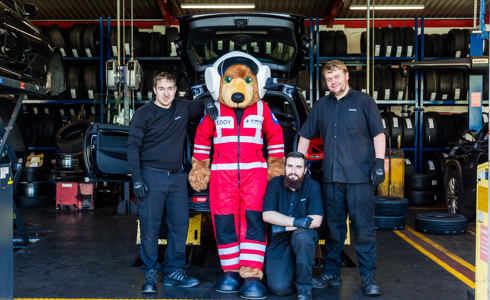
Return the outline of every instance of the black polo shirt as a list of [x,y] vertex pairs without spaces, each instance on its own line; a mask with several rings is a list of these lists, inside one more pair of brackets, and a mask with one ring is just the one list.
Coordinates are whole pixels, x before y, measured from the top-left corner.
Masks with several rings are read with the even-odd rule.
[[378,108],[374,100],[367,94],[356,90],[350,89],[344,97],[338,100],[331,94],[321,98],[315,103],[308,117],[300,131],[300,135],[310,140],[320,134],[324,142],[323,175],[324,182],[355,183],[366,183],[370,181],[370,172],[375,159],[373,138],[384,131]]
[[305,217],[308,215],[324,215],[322,195],[319,183],[307,176],[306,176],[300,189],[293,191],[283,185],[284,175],[273,178],[268,184],[267,189],[264,199],[262,211],[275,211],[290,217],[299,218]]
[[135,180],[141,180],[141,168],[145,166],[161,169],[169,170],[182,168],[183,154],[187,125],[189,119],[202,115],[203,111],[203,106],[201,101],[188,101],[175,98],[168,110],[159,106],[152,102],[147,103],[136,111],[131,121],[127,145],[127,150],[128,168]]

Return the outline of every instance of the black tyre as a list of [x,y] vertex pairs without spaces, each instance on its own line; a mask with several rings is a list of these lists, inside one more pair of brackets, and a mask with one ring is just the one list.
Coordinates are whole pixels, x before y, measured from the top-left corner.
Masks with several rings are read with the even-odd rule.
[[437,185],[437,182],[435,174],[429,174],[415,173],[405,177],[405,189],[408,190],[434,190]]
[[424,92],[423,99],[426,100],[434,100],[439,99],[439,82],[437,72],[433,70],[426,70],[428,71],[424,71],[424,89],[423,94]]
[[415,126],[414,120],[410,117],[401,117],[402,121],[403,133],[401,146],[405,148],[415,147]]
[[385,56],[389,57],[394,55],[394,53],[393,49],[394,43],[393,32],[391,28],[385,27],[386,28],[381,28],[382,40],[382,46],[380,56]]
[[405,216],[408,212],[409,202],[406,198],[396,197],[376,197],[375,208],[375,216]]
[[464,197],[463,188],[463,181],[462,177],[459,173],[456,168],[451,167],[447,167],[445,171],[444,178],[444,187],[445,201],[448,209],[448,213],[452,215],[456,214],[460,214],[465,216],[469,220],[473,220],[475,217],[475,209],[474,204],[472,200]]
[[440,138],[438,134],[439,132],[438,125],[439,127],[439,114],[435,113],[426,113],[428,114],[424,114],[423,119],[424,124],[423,125],[423,145],[426,147],[431,146],[435,146],[439,145],[440,141]]
[[434,204],[436,199],[436,195],[435,191],[425,190],[405,190],[405,197],[409,200],[410,204],[410,205],[417,206],[430,206]]
[[438,98],[440,100],[454,100],[449,98],[452,93],[451,92],[451,74],[444,70],[445,71],[441,71],[437,72],[438,76],[439,85]]
[[82,120],[78,120],[69,123],[58,130],[56,134],[56,143],[58,147],[62,152],[69,153],[74,153],[81,152],[83,149],[84,135],[86,130],[90,125],[90,123]]
[[433,234],[441,234],[445,235],[452,234],[460,234],[466,232],[467,228],[467,219],[462,215],[457,214],[455,215],[451,215],[447,213],[421,213],[416,216],[415,221],[416,229],[421,232]]
[[403,229],[405,225],[406,217],[404,216],[375,216],[375,228],[378,230],[399,230]]
[[336,31],[335,34],[335,55],[338,56],[345,56],[347,53],[347,39],[345,33],[342,31]]
[[391,148],[399,148],[401,145],[403,133],[403,126],[402,121],[403,119],[398,116],[395,115],[390,118],[389,117],[391,133],[390,131],[391,139]]

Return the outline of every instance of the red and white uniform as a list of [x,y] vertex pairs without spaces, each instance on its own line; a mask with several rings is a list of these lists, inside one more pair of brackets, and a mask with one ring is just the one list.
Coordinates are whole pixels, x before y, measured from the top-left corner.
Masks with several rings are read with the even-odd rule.
[[262,219],[262,206],[267,184],[267,164],[262,153],[264,133],[267,143],[268,155],[279,158],[284,157],[284,145],[282,129],[277,120],[273,115],[266,103],[260,100],[255,104],[245,109],[239,126],[233,109],[219,103],[216,104],[220,113],[218,118],[214,121],[207,116],[202,120],[197,129],[194,146],[194,157],[198,160],[209,158],[212,145],[214,149],[211,167],[210,190],[210,207],[218,248],[218,252],[223,270],[237,269],[243,266],[262,269],[266,245],[266,226]]

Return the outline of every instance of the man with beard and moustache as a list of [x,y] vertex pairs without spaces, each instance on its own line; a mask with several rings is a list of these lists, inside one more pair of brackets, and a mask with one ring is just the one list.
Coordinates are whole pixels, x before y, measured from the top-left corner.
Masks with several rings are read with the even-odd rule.
[[320,227],[323,217],[323,203],[320,185],[316,181],[305,175],[307,170],[305,156],[299,152],[292,152],[287,155],[285,163],[285,175],[273,178],[268,184],[263,205],[263,220],[272,225],[270,238],[266,250],[266,263],[265,272],[267,276],[267,284],[270,291],[275,294],[281,296],[289,294],[293,291],[293,281],[296,276],[296,286],[298,293],[298,299],[304,300],[312,299],[312,293],[313,281],[312,274],[314,263],[315,248],[318,241],[318,233],[316,228]]
[[324,142],[323,177],[322,184],[325,212],[329,233],[325,243],[327,253],[321,275],[314,279],[314,288],[322,288],[328,286],[339,286],[343,283],[340,276],[342,260],[341,256],[347,231],[346,219],[349,214],[353,228],[360,275],[361,275],[363,293],[367,295],[381,295],[380,288],[374,277],[376,270],[376,239],[374,211],[375,207],[374,187],[384,181],[385,136],[381,118],[375,101],[367,94],[350,88],[348,83],[349,74],[344,63],[336,59],[325,64],[322,70],[322,74],[330,91],[329,95],[321,98],[315,103],[307,119],[299,132],[300,136],[298,151],[306,154],[311,139],[320,135]]

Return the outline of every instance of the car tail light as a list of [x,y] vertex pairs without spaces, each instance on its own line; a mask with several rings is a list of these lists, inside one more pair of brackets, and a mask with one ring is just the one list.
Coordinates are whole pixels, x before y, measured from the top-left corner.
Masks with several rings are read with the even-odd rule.
[[195,202],[202,203],[207,201],[207,197],[193,197],[192,202]]
[[322,138],[319,136],[316,137],[309,141],[311,142],[310,143],[309,148],[307,153],[306,158],[310,160],[322,160],[323,158],[323,148],[324,146]]

